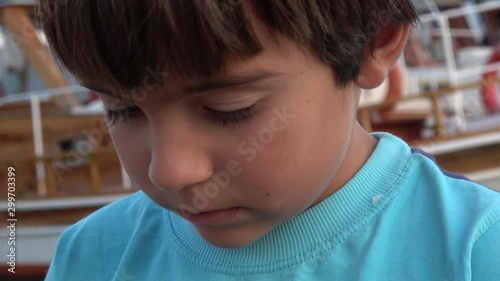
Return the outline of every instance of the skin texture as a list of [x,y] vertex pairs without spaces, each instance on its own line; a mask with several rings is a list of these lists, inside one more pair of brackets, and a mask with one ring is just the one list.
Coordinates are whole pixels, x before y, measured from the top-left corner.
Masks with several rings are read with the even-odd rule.
[[[245,61],[236,61],[230,65],[226,74],[221,74],[220,79],[235,75],[245,77],[239,82],[248,80],[248,75],[266,71],[271,77],[242,85],[205,89],[197,85],[205,81],[181,79],[172,72],[160,87],[147,92],[147,96],[134,101],[141,111],[133,120],[117,122],[109,129],[118,154],[126,170],[134,182],[158,205],[189,218],[187,211],[194,213],[238,207],[237,211],[228,219],[207,223],[193,222],[194,227],[206,241],[216,246],[227,248],[239,248],[254,242],[279,225],[325,199],[344,185],[360,168],[374,150],[376,142],[355,120],[360,88],[373,88],[382,82],[402,50],[407,36],[408,27],[394,28],[377,49],[375,58],[366,61],[359,79],[344,88],[337,87],[332,70],[305,48],[299,48],[287,38],[269,34],[258,21],[254,20],[256,32],[265,49],[263,53]],[[252,117],[242,122],[226,124],[214,123],[205,107],[221,111],[233,111],[251,106],[255,106]],[[123,109],[113,96],[99,94],[107,108],[112,110]]]

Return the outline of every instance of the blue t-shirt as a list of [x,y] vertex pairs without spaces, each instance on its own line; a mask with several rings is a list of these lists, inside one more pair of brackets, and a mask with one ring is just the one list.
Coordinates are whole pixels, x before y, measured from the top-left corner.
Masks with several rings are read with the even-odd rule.
[[400,139],[389,134],[374,134],[379,140],[376,150],[358,173],[341,189],[320,203],[279,226],[251,245],[238,249],[222,249],[205,242],[197,233],[190,223],[153,203],[144,193],[140,192],[105,207],[67,229],[60,238],[55,257],[48,272],[47,280],[71,281],[75,280],[110,281],[153,280],[201,280],[205,281],[246,280],[302,280],[431,281],[460,281],[465,280],[500,281],[500,193],[444,172],[427,156],[411,148]]

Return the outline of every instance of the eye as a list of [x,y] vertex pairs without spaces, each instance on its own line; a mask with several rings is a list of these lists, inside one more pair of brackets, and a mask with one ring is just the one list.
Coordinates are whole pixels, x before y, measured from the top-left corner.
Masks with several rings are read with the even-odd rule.
[[225,127],[232,124],[243,123],[248,121],[255,115],[256,111],[255,106],[250,106],[250,107],[234,111],[221,111],[206,107],[205,108],[208,112],[210,116],[212,122],[218,125],[224,126]]
[[129,122],[139,117],[143,114],[141,109],[137,106],[130,106],[123,109],[115,110],[105,109],[105,112],[106,120],[110,126],[112,126],[119,122]]

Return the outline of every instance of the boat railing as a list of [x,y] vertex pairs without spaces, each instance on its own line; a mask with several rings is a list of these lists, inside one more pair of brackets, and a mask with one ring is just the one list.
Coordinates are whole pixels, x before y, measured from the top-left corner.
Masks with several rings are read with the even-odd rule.
[[[500,82],[500,78],[493,80],[482,80],[444,88],[425,92],[415,95],[411,95],[387,100],[380,103],[361,106],[358,111],[359,120],[364,128],[369,132],[373,131],[372,125],[373,123],[371,111],[376,111],[393,108],[397,105],[404,102],[423,99],[430,100],[432,107],[432,111],[431,115],[435,120],[435,134],[433,138],[427,140],[428,143],[434,143],[471,135],[461,130],[456,135],[450,135],[447,131],[441,97],[442,98],[467,90],[471,90],[486,86],[492,85]],[[496,131],[500,130],[500,123],[499,126],[493,129]],[[476,132],[472,134],[477,134],[482,132]]]
[[[457,36],[461,34],[454,33],[450,26],[450,20],[456,18],[465,17],[470,15],[500,10],[500,3],[499,1],[465,5],[461,7],[444,11],[440,11],[433,0],[425,0],[430,12],[420,16],[422,24],[436,23],[439,29],[444,56],[446,80],[451,88],[457,88],[463,77],[468,77],[467,75],[472,73],[477,75],[483,71],[483,68],[467,69],[458,69],[453,40]],[[466,116],[464,106],[464,96],[462,91],[458,90],[446,95],[448,102],[452,107],[455,113],[455,122],[460,131],[466,131]],[[410,93],[419,93],[419,77],[418,75],[410,80]],[[496,65],[490,67],[498,69],[499,67]],[[438,85],[435,81],[433,89]]]
[[[3,107],[14,104],[29,103],[31,121],[32,125],[33,144],[34,150],[31,155],[28,151],[26,156],[22,156],[11,159],[0,160],[0,166],[14,165],[28,162],[35,163],[36,183],[37,191],[39,198],[53,197],[57,197],[57,178],[53,168],[54,161],[64,160],[67,155],[61,152],[53,153],[49,153],[44,150],[44,145],[41,104],[43,102],[50,102],[60,95],[74,94],[88,92],[89,90],[80,86],[68,87],[38,91],[32,91],[4,97],[0,97],[0,114]],[[89,160],[90,180],[93,193],[97,194],[101,193],[101,185],[99,167],[97,158],[102,155],[107,155],[115,153],[114,149],[110,148],[94,148],[84,155]],[[121,165],[121,184],[124,190],[131,190],[133,187],[130,179]],[[72,110],[71,107],[67,113],[71,114]],[[103,114],[94,112],[90,114]]]
[[67,95],[69,93],[77,94],[87,92],[89,90],[80,86],[70,86],[68,87],[52,88],[40,90],[37,90],[21,93],[0,97],[0,107],[10,104],[24,102],[31,102],[35,98],[41,101],[47,101],[52,99],[57,96],[63,95]]
[[431,8],[431,12],[426,14],[420,15],[420,19],[422,23],[434,21],[442,19],[442,18],[446,20],[450,19],[457,18],[473,14],[483,13],[500,9],[500,2],[495,2],[489,1],[491,2],[487,2],[478,4],[470,5],[438,12]]

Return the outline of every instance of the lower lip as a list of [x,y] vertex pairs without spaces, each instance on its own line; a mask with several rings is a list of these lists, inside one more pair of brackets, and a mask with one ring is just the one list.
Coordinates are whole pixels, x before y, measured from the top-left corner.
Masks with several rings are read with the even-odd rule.
[[228,222],[235,218],[241,209],[241,208],[236,207],[234,208],[230,208],[207,212],[202,212],[197,214],[187,213],[183,212],[182,215],[184,218],[194,223],[211,224],[219,224]]

